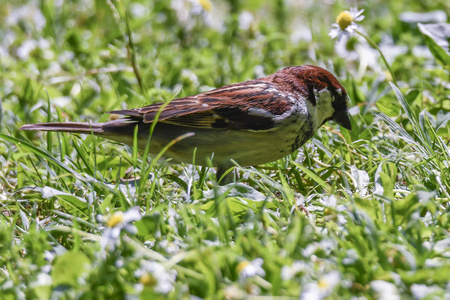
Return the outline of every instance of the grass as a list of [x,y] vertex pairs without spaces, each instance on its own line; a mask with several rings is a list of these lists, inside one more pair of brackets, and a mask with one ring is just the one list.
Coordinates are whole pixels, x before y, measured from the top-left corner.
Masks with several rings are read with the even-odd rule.
[[[354,36],[344,45],[328,38],[329,29],[340,11],[350,8],[343,3],[297,3],[285,1],[212,1],[212,10],[207,11],[209,1],[172,1],[69,1],[19,1],[0,4],[0,190],[0,293],[4,299],[26,298],[103,299],[143,298],[170,299],[331,299],[441,299],[449,297],[450,239],[449,207],[450,179],[450,128],[449,69],[431,55],[416,24],[400,21],[403,12],[449,11],[447,1],[395,3],[366,1],[362,30],[384,53],[398,84],[390,84],[392,77],[378,53],[364,40]],[[91,136],[18,131],[22,124],[51,121],[107,121],[109,110],[142,106],[273,73],[282,67],[305,64],[321,65],[334,72],[349,94],[352,118],[352,132],[327,122],[306,145],[288,157],[262,166],[237,168],[241,177],[234,184],[218,187],[211,169],[188,165],[175,165],[164,159],[158,160],[131,148]]]

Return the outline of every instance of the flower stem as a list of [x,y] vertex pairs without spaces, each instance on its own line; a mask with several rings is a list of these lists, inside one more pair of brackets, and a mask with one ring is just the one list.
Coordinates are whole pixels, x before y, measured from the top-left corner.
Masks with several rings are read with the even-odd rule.
[[354,31],[359,34],[361,36],[366,39],[369,44],[373,47],[380,53],[381,57],[385,64],[387,68],[391,75],[393,81],[396,86],[397,84],[396,78],[395,76],[390,67],[390,66],[387,61],[381,50],[379,48],[376,43],[371,40],[368,36],[357,30]]

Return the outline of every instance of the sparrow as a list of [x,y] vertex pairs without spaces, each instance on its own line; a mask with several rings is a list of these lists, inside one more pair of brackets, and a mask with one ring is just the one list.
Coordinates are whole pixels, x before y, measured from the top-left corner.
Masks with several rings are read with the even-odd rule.
[[[195,155],[195,164],[205,166],[211,163],[218,168],[216,175],[218,182],[226,171],[233,166],[232,160],[242,166],[254,166],[277,160],[295,151],[311,138],[324,123],[330,120],[351,131],[351,124],[348,112],[348,97],[344,88],[330,72],[320,67],[309,65],[302,65],[285,68],[266,77],[228,85],[200,94],[172,100],[168,103],[157,103],[140,108],[110,111],[109,113],[121,115],[125,117],[102,123],[60,122],[54,123],[40,123],[23,125],[20,129],[30,131],[50,131],[92,134],[132,146],[136,125],[138,148],[145,149],[149,140],[152,123],[156,122],[150,141],[150,154],[158,154],[169,142],[174,143],[162,154],[175,162],[192,163]],[[222,184],[230,181],[230,177],[222,179]]]

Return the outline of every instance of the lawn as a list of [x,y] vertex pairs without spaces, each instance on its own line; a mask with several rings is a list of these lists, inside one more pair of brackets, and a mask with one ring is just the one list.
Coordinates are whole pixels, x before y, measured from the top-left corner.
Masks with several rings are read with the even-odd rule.
[[[135,0],[77,0],[71,1],[19,0],[0,2],[0,299],[450,299],[450,28],[449,1],[364,1],[356,9],[346,1]],[[336,76],[349,95],[352,132],[329,121],[302,148],[280,160],[253,167],[236,166],[237,174],[232,184],[218,186],[213,168],[171,163],[169,158],[150,156],[144,151],[90,135],[20,131],[23,124],[53,121],[109,121],[111,110],[134,108],[196,94],[229,84],[269,75],[285,67],[309,64],[325,67]],[[344,33],[334,23],[353,20]]]

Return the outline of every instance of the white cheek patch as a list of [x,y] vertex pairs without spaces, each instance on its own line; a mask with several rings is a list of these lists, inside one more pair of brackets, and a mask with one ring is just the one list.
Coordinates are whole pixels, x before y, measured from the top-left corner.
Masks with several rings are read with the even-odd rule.
[[331,92],[326,88],[319,91],[315,89],[314,88],[314,92],[316,99],[317,102],[327,102],[331,104],[332,101],[334,101],[334,99],[332,96]]
[[334,98],[331,93],[326,87],[325,89],[319,90],[321,91],[314,90],[314,92],[316,99],[316,111],[319,127],[323,122],[323,121],[329,118],[333,115],[334,111],[332,104],[334,100]]

